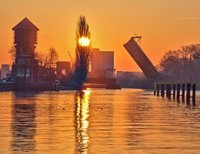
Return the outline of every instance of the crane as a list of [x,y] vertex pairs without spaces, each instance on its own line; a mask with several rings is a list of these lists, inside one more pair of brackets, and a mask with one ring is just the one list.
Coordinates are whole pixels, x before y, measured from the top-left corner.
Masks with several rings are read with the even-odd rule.
[[70,58],[71,63],[73,64],[73,62],[74,62],[72,57],[69,51],[67,51]]

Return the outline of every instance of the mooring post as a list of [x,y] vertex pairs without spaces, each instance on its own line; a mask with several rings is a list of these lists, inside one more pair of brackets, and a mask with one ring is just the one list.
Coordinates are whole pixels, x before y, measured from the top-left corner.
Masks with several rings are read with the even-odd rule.
[[168,99],[169,95],[169,90],[168,83],[166,83],[166,96]]
[[185,99],[185,83],[183,83],[182,86],[182,100],[184,103]]
[[160,83],[157,83],[157,87],[156,85],[157,89],[157,96],[161,95],[160,94]]
[[177,86],[177,100],[179,103],[180,99],[180,83],[178,83]]
[[176,93],[176,85],[177,84],[173,83],[173,97],[174,101],[175,99],[176,95],[175,97]]
[[171,99],[171,83],[168,84],[169,88],[169,97],[167,98]]
[[193,105],[195,105],[196,99],[196,84],[192,84],[192,99]]
[[188,106],[190,103],[190,93],[191,87],[191,83],[188,83],[187,86],[187,90],[186,99]]
[[165,84],[163,83],[161,83],[161,96],[164,97],[165,95]]
[[155,81],[154,83],[154,95],[156,95],[157,87],[157,83]]

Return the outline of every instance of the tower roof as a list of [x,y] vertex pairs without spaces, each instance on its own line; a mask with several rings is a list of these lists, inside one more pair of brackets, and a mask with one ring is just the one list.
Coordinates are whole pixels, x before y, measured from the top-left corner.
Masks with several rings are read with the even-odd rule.
[[39,29],[27,18],[25,18],[15,26],[11,29],[13,30],[33,30],[38,31]]

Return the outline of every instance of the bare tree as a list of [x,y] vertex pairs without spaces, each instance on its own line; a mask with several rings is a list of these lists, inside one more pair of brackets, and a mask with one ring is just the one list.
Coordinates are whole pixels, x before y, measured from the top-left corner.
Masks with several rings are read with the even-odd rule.
[[45,59],[46,55],[41,52],[36,52],[35,55],[35,57],[38,61],[38,65],[40,66],[44,66],[45,64]]
[[200,76],[200,60],[197,60],[193,58],[195,54],[200,54],[200,44],[191,44],[193,45],[183,46],[178,50],[173,50],[166,52],[164,56],[161,58],[159,66],[160,70],[166,75],[172,79],[170,80],[177,81],[188,81],[195,80],[195,81],[199,80]]
[[58,60],[58,54],[56,50],[52,47],[49,49],[49,52],[47,58],[47,59],[49,66],[50,70],[52,68],[54,68],[56,67],[56,63]]
[[56,61],[57,63],[59,57],[57,51],[53,48],[51,47],[49,50],[48,54],[47,54],[40,52],[36,52],[35,56],[38,61],[40,66],[44,66],[46,68],[51,68],[49,69],[54,68],[55,68],[56,64]]
[[84,16],[80,16],[78,22],[77,21],[76,36],[76,55],[74,71],[74,75],[75,83],[77,87],[77,88],[81,88],[86,79],[89,68],[91,52],[90,37],[89,25],[87,24],[86,19]]
[[13,63],[14,61],[15,63],[16,55],[16,49],[13,45],[13,47],[11,47],[11,50],[10,48],[8,52],[10,55]]

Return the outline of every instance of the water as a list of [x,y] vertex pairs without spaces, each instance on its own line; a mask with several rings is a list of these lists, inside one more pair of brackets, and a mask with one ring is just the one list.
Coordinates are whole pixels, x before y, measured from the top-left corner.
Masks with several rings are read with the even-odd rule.
[[0,93],[0,154],[5,154],[9,153],[18,154],[26,153],[41,154],[60,154],[81,153],[88,154],[102,153],[119,154],[123,153],[149,154],[162,153],[166,154],[173,153],[200,153],[200,112],[199,101],[195,107],[173,101],[171,101],[153,96],[151,91],[135,90],[130,90],[126,89],[118,91],[93,90],[89,91],[85,91],[84,96],[72,91],[33,93],[18,93],[10,92]]

